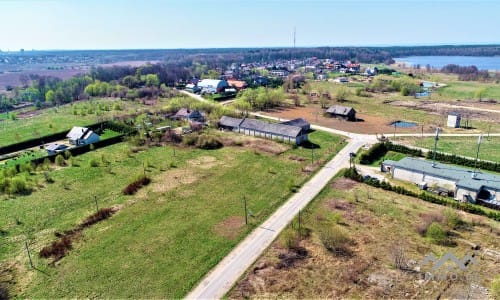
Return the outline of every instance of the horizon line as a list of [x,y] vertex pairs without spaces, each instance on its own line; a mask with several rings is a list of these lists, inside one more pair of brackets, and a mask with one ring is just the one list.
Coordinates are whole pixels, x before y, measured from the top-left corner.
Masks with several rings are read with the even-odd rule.
[[296,49],[319,48],[382,48],[414,47],[444,47],[446,46],[455,47],[478,46],[476,47],[493,46],[500,46],[500,42],[498,43],[451,43],[433,44],[429,43],[415,44],[379,44],[357,45],[322,45],[300,46],[292,47],[294,46],[247,46],[225,47],[192,47],[160,48],[72,48],[34,49],[36,48],[28,49],[22,48],[18,50],[12,50],[8,49],[5,51],[0,48],[0,54],[5,53],[37,52],[80,51],[140,51],[163,50],[204,50],[227,49]]

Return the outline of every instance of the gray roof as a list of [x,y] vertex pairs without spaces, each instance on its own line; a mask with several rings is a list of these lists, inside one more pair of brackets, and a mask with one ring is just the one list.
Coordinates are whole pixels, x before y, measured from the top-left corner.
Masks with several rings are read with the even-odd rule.
[[244,119],[242,123],[240,124],[240,128],[244,129],[248,129],[262,132],[275,134],[290,137],[296,137],[300,135],[302,129],[301,127],[279,124],[274,124],[254,119]]
[[477,191],[484,187],[496,190],[500,190],[500,175],[478,172],[475,179],[472,178],[473,170],[468,169],[456,166],[439,163],[436,163],[434,168],[431,161],[409,157],[406,157],[399,161],[384,161],[383,164],[420,173],[424,172],[426,174],[451,180],[457,182],[455,186]]
[[351,107],[346,107],[338,105],[332,105],[334,106],[330,106],[326,111],[328,113],[340,115],[348,115],[351,110],[355,112],[355,110]]
[[310,123],[304,119],[302,118],[298,118],[296,119],[291,120],[284,122],[283,122],[280,124],[287,125],[302,127],[306,127],[310,126]]
[[219,122],[219,125],[230,127],[239,127],[243,120],[243,119],[229,117],[227,116],[222,116],[222,117]]
[[48,145],[44,148],[49,151],[53,151],[62,150],[67,148],[69,147],[63,144],[62,144],[53,143]]

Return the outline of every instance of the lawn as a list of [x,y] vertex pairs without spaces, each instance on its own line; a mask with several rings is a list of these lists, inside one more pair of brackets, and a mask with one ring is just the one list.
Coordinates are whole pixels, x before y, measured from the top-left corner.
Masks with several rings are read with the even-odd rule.
[[[478,272],[478,285],[489,289],[494,278],[491,274],[498,274],[495,256],[483,255],[484,251],[498,251],[500,244],[499,240],[491,237],[500,234],[499,223],[486,218],[448,209],[415,199],[350,181],[343,178],[336,178],[316,198],[303,212],[301,218],[302,237],[297,237],[298,219],[293,222],[252,266],[227,295],[229,299],[254,298],[344,298],[367,299],[390,298],[435,298],[439,296],[447,298],[464,298],[467,294],[472,298],[488,298],[481,289],[471,289],[460,281],[426,281],[422,280],[423,273],[431,268],[420,263],[430,252],[438,258],[449,251],[461,259],[467,253],[481,256],[477,265],[469,265],[467,272]],[[434,220],[448,232],[445,243],[438,243],[428,236],[423,236],[418,232]],[[397,267],[396,260],[410,270],[402,270]],[[481,251],[471,250],[471,245],[481,245]],[[332,247],[329,251],[325,245]]]
[[[477,137],[447,137],[441,136],[437,145],[437,151],[442,152],[475,158],[476,156],[478,145],[477,143],[478,139]],[[485,136],[483,136],[479,154],[479,159],[488,160],[496,162],[500,162],[500,137],[496,136],[491,136],[488,138],[486,134]],[[399,137],[394,141],[401,143],[425,148],[433,150],[434,146],[434,138],[430,137],[424,138],[405,138]]]
[[[183,296],[249,232],[264,220],[291,195],[290,182],[298,186],[311,175],[301,170],[310,164],[309,150],[272,142],[273,147],[285,147],[286,151],[278,155],[270,154],[257,147],[263,141],[230,133],[213,133],[244,141],[257,141],[248,147],[225,147],[218,150],[206,150],[179,148],[174,153],[172,147],[155,147],[136,153],[130,153],[127,143],[118,144],[76,157],[77,166],[55,169],[51,173],[55,182],[50,184],[40,181],[44,187],[30,195],[0,201],[0,225],[6,241],[0,248],[0,259],[3,264],[15,264],[17,269],[15,276],[20,281],[15,287],[18,297],[29,298],[91,297],[108,298],[178,298]],[[85,230],[71,252],[53,267],[47,265],[49,261],[35,255],[42,247],[55,240],[54,233],[70,229],[95,211],[94,195],[100,207],[117,206],[120,210],[113,217]],[[315,150],[315,160],[324,160],[338,152],[343,145],[340,138],[320,132],[310,134],[311,141],[321,147]],[[147,173],[153,182],[133,196],[125,196],[120,192],[138,174]],[[36,266],[43,272],[30,270],[23,243],[28,235]],[[244,196],[252,215],[249,226],[244,226],[243,205]],[[89,167],[91,159],[109,162],[109,166]]]

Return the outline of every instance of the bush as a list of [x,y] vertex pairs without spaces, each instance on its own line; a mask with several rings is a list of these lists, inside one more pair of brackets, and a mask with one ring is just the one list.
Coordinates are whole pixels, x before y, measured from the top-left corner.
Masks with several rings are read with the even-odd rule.
[[112,208],[102,208],[94,214],[86,218],[80,225],[81,228],[88,227],[99,222],[108,218],[115,212]]
[[350,254],[350,250],[348,248],[348,244],[349,240],[347,236],[343,231],[338,225],[327,225],[320,227],[318,231],[319,237],[321,241],[327,250],[337,255],[341,256]]
[[199,135],[188,135],[184,136],[183,143],[189,146],[194,146],[198,148],[207,150],[218,149],[222,147],[223,145],[221,141],[215,137],[206,134],[203,134]]
[[433,221],[427,229],[426,233],[426,237],[427,237],[432,241],[437,244],[444,244],[447,238],[447,234],[446,232],[439,223]]
[[55,163],[59,166],[63,166],[65,165],[65,161],[64,157],[60,154],[58,154],[55,159]]
[[72,153],[68,150],[64,151],[64,157],[66,160],[71,158],[72,157]]
[[460,226],[463,222],[458,213],[454,209],[448,208],[446,210],[445,208],[444,215],[446,220],[447,226],[451,229],[455,229]]
[[24,177],[20,177],[18,176],[13,178],[10,182],[9,189],[9,193],[12,194],[29,194],[32,190],[31,188]]
[[71,237],[67,236],[63,236],[62,238],[57,241],[55,241],[49,246],[43,247],[39,253],[39,256],[45,258],[54,257],[56,260],[61,258],[65,256],[73,247],[72,246],[72,242]]
[[151,181],[152,180],[148,177],[143,175],[128,185],[122,190],[123,194],[128,195],[132,195],[136,193],[142,186],[144,186],[148,185]]
[[298,247],[300,239],[299,238],[297,232],[293,229],[289,227],[284,232],[282,236],[282,240],[283,246],[289,249],[293,249],[297,247]]
[[99,166],[99,162],[94,158],[93,158],[89,160],[89,166],[92,167],[97,167]]

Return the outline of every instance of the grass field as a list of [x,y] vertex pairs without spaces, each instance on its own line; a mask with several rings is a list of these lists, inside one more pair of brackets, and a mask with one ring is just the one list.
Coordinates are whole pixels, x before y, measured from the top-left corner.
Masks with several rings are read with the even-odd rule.
[[[477,151],[477,137],[441,137],[437,145],[437,151],[442,152],[475,158]],[[480,145],[479,159],[488,160],[496,162],[500,162],[500,137],[494,136],[490,136],[488,139],[486,134],[482,140],[481,147]],[[406,138],[398,137],[395,141],[397,142],[429,149],[434,149],[434,140],[432,137],[422,138]]]
[[[54,108],[50,108],[38,111],[32,111],[33,116],[29,117],[18,118],[14,120],[8,119],[0,122],[0,147],[31,139],[36,138],[71,129],[74,126],[84,126],[92,124],[117,116],[134,113],[141,110],[148,109],[155,109],[155,107],[146,106],[139,102],[135,101],[124,101],[117,99],[103,99],[89,102],[70,104],[65,105]],[[118,104],[119,110],[113,109],[113,104]],[[162,106],[162,102],[158,102],[158,108]]]
[[[485,218],[456,211],[444,210],[443,207],[339,178],[326,187],[306,209],[302,215],[303,239],[297,236],[298,223],[297,219],[282,233],[277,240],[249,270],[227,295],[230,299],[253,298],[306,298],[313,295],[317,298],[343,298],[366,299],[391,298],[435,298],[439,296],[446,298],[490,298],[481,288],[471,287],[459,281],[448,281],[421,280],[430,267],[421,263],[425,256],[432,253],[438,258],[449,251],[461,259],[466,253],[475,254],[478,261],[477,265],[469,265],[467,272],[478,272],[478,287],[490,288],[498,267],[495,255],[485,255],[484,251],[498,251],[500,247],[500,223]],[[448,232],[446,243],[438,243],[418,232],[423,224],[429,224],[433,219]],[[396,257],[399,262],[409,270],[400,270],[396,264]],[[471,250],[471,245],[481,245],[481,250]],[[324,246],[333,244],[336,250],[329,250]]]
[[[251,230],[268,216],[290,196],[290,185],[301,185],[310,174],[301,170],[309,164],[310,150],[274,143],[264,143],[270,147],[285,147],[286,151],[278,155],[271,154],[262,149],[263,140],[259,140],[246,147],[227,147],[217,150],[206,150],[179,148],[174,153],[171,147],[155,147],[130,155],[126,143],[118,144],[76,157],[77,166],[61,168],[51,172],[55,183],[47,184],[40,180],[44,187],[30,195],[0,201],[0,224],[4,242],[0,249],[0,260],[4,269],[12,270],[16,283],[12,289],[20,297],[37,298],[86,297],[133,298],[178,298],[186,294],[194,284],[223,257]],[[114,216],[84,231],[82,236],[74,245],[74,249],[54,267],[47,266],[49,261],[37,257],[35,253],[55,239],[54,233],[70,229],[95,211],[94,195],[100,208],[114,206],[120,209]],[[321,146],[315,150],[315,160],[324,160],[332,156],[342,147],[341,138],[320,132],[310,134],[311,141]],[[133,196],[125,196],[120,192],[136,175],[144,172],[152,178],[152,183]],[[41,271],[30,270],[23,243],[28,236],[36,265]],[[243,197],[247,198],[248,208],[252,213],[249,226],[244,226],[243,209]],[[89,167],[91,159],[110,162],[109,166]],[[229,133],[215,133],[243,141],[255,139]]]

